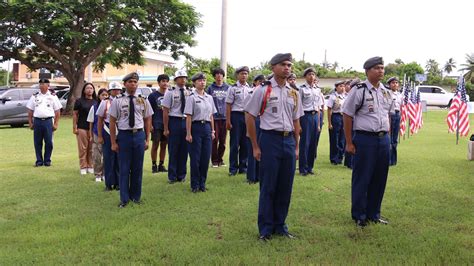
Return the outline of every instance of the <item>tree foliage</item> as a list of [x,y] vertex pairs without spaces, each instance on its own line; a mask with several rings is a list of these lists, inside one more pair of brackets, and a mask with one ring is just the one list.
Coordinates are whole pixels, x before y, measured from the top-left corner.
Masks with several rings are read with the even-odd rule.
[[16,59],[31,69],[45,68],[53,72],[57,70],[61,71],[69,82],[72,89],[71,97],[80,97],[80,92],[84,79],[84,70],[93,60],[95,68],[102,70],[107,63],[120,68],[123,63],[143,64],[142,51],[151,48],[161,51],[169,50],[174,58],[185,53],[184,49],[195,44],[193,38],[200,23],[200,16],[193,7],[178,0],[109,1],[93,0],[67,0],[54,2],[42,1],[0,1],[0,53],[3,57],[2,61]]

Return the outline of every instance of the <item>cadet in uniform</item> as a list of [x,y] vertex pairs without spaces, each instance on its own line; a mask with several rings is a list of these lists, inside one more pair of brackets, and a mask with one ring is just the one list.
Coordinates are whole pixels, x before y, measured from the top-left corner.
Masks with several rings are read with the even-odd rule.
[[115,190],[119,190],[119,171],[118,154],[112,150],[112,143],[110,137],[110,115],[109,110],[112,103],[120,94],[122,90],[122,86],[119,82],[113,81],[108,86],[109,97],[100,103],[99,107],[97,109],[96,113],[98,117],[98,143],[102,144],[105,185],[105,190],[108,191]]
[[[353,155],[345,150],[344,157],[344,166],[345,166],[350,169],[352,169],[352,163]],[[347,82],[346,83],[345,92],[346,98],[347,96],[351,90],[352,86],[353,86],[361,81],[360,80],[359,78],[354,78],[356,79],[350,80]],[[353,130],[352,132],[352,137],[353,135]]]
[[167,91],[162,102],[163,111],[164,135],[168,137],[168,151],[169,155],[168,174],[168,181],[171,185],[176,182],[184,182],[186,176],[187,168],[188,148],[186,140],[186,117],[184,113],[186,99],[192,91],[185,87],[187,77],[187,73],[181,70],[177,70],[174,79],[176,86]]
[[186,122],[186,139],[189,143],[190,162],[191,168],[191,189],[194,194],[199,191],[206,192],[206,182],[211,152],[212,141],[215,137],[213,114],[217,112],[212,97],[204,91],[206,84],[206,76],[202,73],[197,73],[191,77],[195,90],[187,99],[184,113],[187,115]]
[[[152,173],[167,172],[164,163],[166,153],[167,139],[164,135],[163,114],[162,107],[161,103],[168,88],[169,76],[165,74],[162,74],[157,77],[157,81],[159,86],[159,90],[153,92],[148,96],[148,100],[153,110],[152,123],[152,132],[151,136],[152,144],[151,152],[152,166]],[[159,165],[156,164],[157,158],[157,151],[160,146],[159,159]]]
[[[346,99],[343,110],[346,145],[346,149],[349,153],[354,154],[353,160],[352,183],[352,217],[357,226],[364,227],[369,222],[388,224],[380,217],[381,206],[388,174],[389,166],[390,139],[388,133],[390,128],[389,117],[393,104],[390,91],[385,88],[381,82],[384,75],[384,65],[381,57],[374,57],[367,60],[364,64],[367,80],[357,84],[353,87]],[[355,132],[352,138],[352,128]]]
[[216,81],[210,85],[207,90],[208,94],[212,96],[217,110],[217,113],[214,114],[214,128],[216,132],[215,137],[212,142],[212,153],[211,157],[212,161],[212,167],[226,166],[223,160],[224,151],[225,153],[227,132],[226,127],[226,105],[225,101],[229,85],[224,82],[225,73],[223,69],[217,68],[212,71],[212,73]]
[[287,79],[288,83],[290,87],[295,89],[299,91],[299,89],[296,84],[296,75],[293,73],[291,73],[289,77]]
[[343,80],[339,82],[335,83],[335,88],[336,92],[330,95],[328,102],[328,123],[330,146],[330,162],[334,165],[341,164],[343,159],[345,146],[343,124],[342,112],[342,108],[344,103],[345,95],[345,85]]
[[226,110],[226,126],[227,130],[230,130],[230,150],[229,159],[230,163],[229,168],[229,175],[233,176],[237,174],[237,172],[242,173],[246,173],[247,169],[247,142],[244,109],[244,100],[248,94],[249,88],[247,81],[249,70],[245,65],[241,67],[237,68],[235,73],[238,79],[237,83],[229,88],[226,100],[227,107]]
[[392,93],[392,97],[394,105],[394,112],[391,116],[390,138],[391,142],[390,157],[389,165],[397,165],[397,147],[399,138],[400,122],[401,117],[400,114],[400,109],[403,99],[403,95],[399,91],[399,81],[397,77],[390,77],[387,82],[390,88]]
[[[303,115],[303,111],[298,91],[289,87],[286,79],[291,74],[292,58],[291,54],[276,54],[270,61],[274,77],[260,88],[256,89],[246,106],[248,131],[252,144],[254,157],[260,162],[262,171],[260,183],[260,191],[258,216],[259,240],[268,241],[273,234],[283,235],[289,238],[294,238],[285,223],[289,207],[298,151],[298,144],[300,128],[299,118]],[[256,116],[260,116],[261,137],[257,140],[255,127],[255,120]]]
[[[58,127],[61,105],[57,96],[53,95],[49,92],[49,79],[39,79],[39,85],[40,91],[33,94],[27,103],[29,128],[34,130],[34,142],[36,157],[35,166],[51,166],[51,156],[53,148],[53,133]],[[45,145],[44,156],[43,155],[43,140]]]
[[[124,84],[126,91],[122,96],[117,98],[113,101],[109,111],[110,115],[110,135],[112,146],[112,150],[118,153],[120,168],[120,201],[119,208],[125,207],[130,200],[140,205],[142,182],[144,152],[149,146],[149,137],[151,121],[153,111],[147,99],[140,95],[136,96],[135,93],[138,86],[139,77],[137,73],[130,73],[123,78]],[[116,130],[116,125],[118,129],[118,136]]]
[[312,68],[308,68],[304,70],[303,75],[306,81],[300,88],[299,92],[301,97],[301,102],[303,107],[304,115],[300,120],[302,132],[301,133],[301,137],[299,145],[299,171],[301,175],[305,176],[309,174],[314,174],[313,169],[316,156],[317,144],[316,142],[318,133],[320,130],[319,122],[321,117],[319,116],[321,103],[321,90],[316,85],[316,71]]

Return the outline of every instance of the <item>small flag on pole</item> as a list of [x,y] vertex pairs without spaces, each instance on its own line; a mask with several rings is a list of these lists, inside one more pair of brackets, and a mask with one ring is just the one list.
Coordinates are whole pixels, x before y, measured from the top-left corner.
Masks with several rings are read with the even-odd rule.
[[461,75],[458,80],[457,88],[456,93],[451,103],[448,114],[447,119],[448,129],[451,133],[455,132],[463,136],[467,136],[469,132],[469,117],[467,105],[466,91],[464,79],[462,75]]

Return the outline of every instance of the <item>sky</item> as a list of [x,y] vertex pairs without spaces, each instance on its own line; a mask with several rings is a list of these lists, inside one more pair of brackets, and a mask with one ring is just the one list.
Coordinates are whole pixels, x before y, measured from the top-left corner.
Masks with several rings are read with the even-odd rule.
[[[400,0],[394,1],[359,0],[355,1],[343,0],[315,1],[309,0],[228,0],[227,11],[227,61],[235,67],[243,65],[257,66],[262,62],[269,61],[274,54],[281,52],[291,52],[296,60],[304,59],[308,62],[322,64],[326,50],[328,63],[338,62],[340,68],[361,70],[365,60],[374,56],[382,56],[386,64],[394,61],[399,58],[406,63],[416,61],[424,68],[428,59],[435,59],[442,67],[450,57],[454,59],[459,69],[464,62],[466,54],[474,53],[474,38],[471,30],[474,1],[461,1],[457,0],[445,1]],[[222,0],[184,0],[184,2],[193,5],[202,16],[203,26],[197,30],[196,39],[197,45],[187,50],[195,57],[209,59],[215,57],[220,59],[221,18]]]
[[[296,60],[304,59],[309,62],[321,64],[327,50],[327,61],[331,63],[338,62],[340,69],[353,69],[361,71],[365,60],[374,56],[382,56],[387,64],[399,58],[406,63],[416,61],[424,68],[428,59],[435,59],[442,67],[449,58],[453,58],[458,66],[466,61],[464,55],[474,53],[474,38],[472,34],[472,11],[474,7],[474,1],[446,0],[427,1],[423,0],[359,0],[355,1],[345,0],[228,0],[227,23],[227,60],[235,67],[246,65],[250,67],[257,66],[262,62],[269,61],[274,54],[282,52],[291,52]],[[201,15],[202,27],[198,28],[195,38],[197,45],[187,50],[192,56],[205,59],[220,58],[221,20],[222,0],[182,0],[194,6]],[[181,67],[185,60],[179,60],[176,66]],[[6,63],[0,66],[6,69]]]

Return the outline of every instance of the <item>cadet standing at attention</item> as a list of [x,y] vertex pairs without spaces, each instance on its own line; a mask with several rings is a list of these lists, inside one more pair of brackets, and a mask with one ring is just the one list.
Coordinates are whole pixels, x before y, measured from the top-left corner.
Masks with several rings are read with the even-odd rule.
[[187,73],[182,70],[177,70],[174,79],[176,86],[167,91],[162,102],[163,111],[164,135],[168,137],[168,151],[169,155],[168,170],[168,183],[173,184],[176,182],[184,182],[186,177],[187,168],[188,148],[186,140],[186,117],[184,113],[186,98],[190,95],[191,91],[186,87]]
[[[269,241],[273,234],[281,235],[290,238],[295,238],[289,231],[285,221],[288,213],[298,153],[298,144],[300,128],[299,119],[303,115],[303,111],[298,91],[288,86],[287,79],[291,72],[292,62],[291,54],[276,54],[270,61],[274,77],[267,82],[260,88],[256,89],[245,108],[247,119],[248,133],[252,142],[254,158],[261,163],[260,167],[262,171],[260,183],[260,190],[258,216],[259,241]],[[256,116],[260,116],[261,135],[258,141],[256,136],[255,121]]]
[[[34,130],[34,143],[36,158],[35,167],[44,166],[48,167],[51,166],[51,158],[53,147],[53,131],[57,130],[60,116],[61,104],[57,96],[51,94],[49,90],[49,79],[39,79],[39,87],[40,91],[33,94],[27,103],[29,128]],[[44,156],[43,155],[43,140],[45,145]]]
[[401,115],[400,114],[400,109],[403,99],[403,95],[399,91],[399,81],[397,77],[390,77],[387,82],[390,88],[392,93],[392,97],[394,105],[394,112],[391,116],[391,126],[390,137],[391,143],[390,156],[390,160],[389,165],[391,166],[397,164],[397,148],[399,136],[400,124]]
[[[353,160],[352,183],[352,218],[358,227],[365,227],[368,222],[387,224],[388,222],[380,217],[381,208],[389,167],[390,139],[388,133],[390,128],[389,115],[393,106],[393,102],[390,91],[385,88],[381,82],[384,76],[384,65],[382,57],[374,57],[367,60],[363,65],[368,80],[357,84],[353,87],[346,99],[343,110],[346,145],[346,149],[349,153],[354,154]],[[352,128],[355,132],[352,138]]]
[[317,136],[320,130],[320,108],[322,99],[321,96],[321,90],[316,85],[316,71],[312,68],[308,68],[304,70],[303,75],[306,81],[300,88],[299,92],[301,97],[301,102],[303,107],[304,115],[300,120],[302,132],[301,133],[301,137],[299,145],[299,171],[302,176],[305,176],[309,174],[314,174],[313,170],[317,149]]
[[226,100],[227,107],[226,110],[226,126],[227,130],[230,130],[230,134],[229,175],[233,176],[239,173],[246,173],[247,169],[247,142],[244,109],[244,100],[248,94],[249,86],[247,81],[249,70],[248,66],[243,66],[236,69],[235,73],[238,79],[237,83],[229,88]]
[[343,159],[345,145],[343,125],[342,108],[344,103],[345,95],[345,85],[343,80],[339,82],[335,83],[335,93],[330,95],[328,102],[328,123],[330,146],[330,162],[334,165],[341,164]]
[[204,91],[206,84],[206,76],[202,73],[197,73],[191,77],[195,90],[186,100],[186,106],[184,112],[186,115],[186,139],[189,143],[190,162],[191,168],[191,190],[194,194],[199,191],[204,192],[206,191],[206,182],[211,152],[212,141],[215,137],[213,114],[217,112],[212,97]]
[[[113,101],[109,111],[110,113],[110,135],[112,146],[112,150],[118,153],[120,168],[120,201],[119,208],[123,208],[128,204],[129,200],[137,204],[141,204],[141,196],[143,167],[144,151],[149,147],[149,136],[153,111],[147,99],[140,95],[136,96],[135,93],[138,86],[139,77],[137,73],[130,73],[123,78],[124,84],[126,91],[122,97],[118,97]],[[118,129],[118,136],[116,130],[116,124]]]
[[[344,158],[344,166],[345,166],[350,169],[352,169],[352,165],[353,155],[351,154],[345,149]],[[347,96],[351,90],[354,85],[360,82],[360,79],[358,78],[354,78],[356,79],[350,80],[347,83],[346,81],[345,91],[345,95],[347,98]],[[352,132],[352,137],[353,135],[353,130]]]

